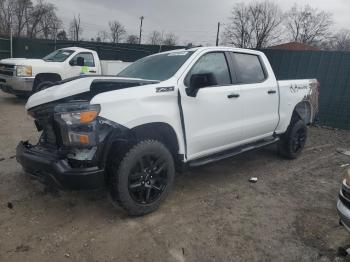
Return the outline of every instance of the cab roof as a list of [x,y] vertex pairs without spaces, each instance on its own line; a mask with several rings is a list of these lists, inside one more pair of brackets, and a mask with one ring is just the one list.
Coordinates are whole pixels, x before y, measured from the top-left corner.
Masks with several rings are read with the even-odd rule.
[[61,48],[61,50],[66,50],[81,51],[85,51],[94,52],[94,50],[86,49],[87,48],[75,47],[64,47],[66,48]]

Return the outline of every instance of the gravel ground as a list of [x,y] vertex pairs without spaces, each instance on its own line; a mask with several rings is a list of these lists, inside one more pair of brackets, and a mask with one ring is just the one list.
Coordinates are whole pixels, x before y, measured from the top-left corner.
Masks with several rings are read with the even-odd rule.
[[[338,190],[345,170],[344,164],[350,164],[350,157],[335,152],[338,147],[350,147],[350,132],[317,128],[310,128],[308,145],[301,157],[294,161],[285,160],[277,155],[273,147],[251,152],[213,164],[194,169],[177,176],[174,190],[158,211],[142,218],[130,218],[120,209],[113,207],[105,191],[81,192],[51,192],[37,182],[26,177],[14,158],[16,145],[21,139],[36,141],[38,136],[32,121],[25,113],[23,101],[11,96],[0,93],[0,261],[208,261],[346,261],[346,257],[338,256],[338,247],[350,247],[350,235],[339,225],[335,208]],[[248,182],[249,177],[258,177],[258,182],[254,184]]]

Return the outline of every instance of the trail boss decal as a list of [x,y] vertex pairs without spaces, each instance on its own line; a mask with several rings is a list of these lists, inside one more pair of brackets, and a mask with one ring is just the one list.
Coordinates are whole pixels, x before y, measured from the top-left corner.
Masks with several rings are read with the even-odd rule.
[[163,92],[169,92],[174,91],[174,87],[173,86],[171,87],[160,87],[156,88],[156,92],[158,93]]
[[300,90],[304,89],[308,89],[308,86],[306,85],[302,85],[292,84],[290,87],[290,89],[292,93],[296,93]]

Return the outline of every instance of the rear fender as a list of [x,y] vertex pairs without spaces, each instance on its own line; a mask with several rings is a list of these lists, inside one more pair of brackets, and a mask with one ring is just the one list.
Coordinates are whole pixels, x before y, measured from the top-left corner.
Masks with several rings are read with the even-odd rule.
[[318,80],[314,79],[312,80],[303,80],[283,81],[279,81],[280,99],[280,103],[279,110],[280,120],[275,132],[278,134],[283,133],[286,131],[291,121],[293,114],[297,114],[306,124],[311,124],[315,121],[319,108],[319,85]]

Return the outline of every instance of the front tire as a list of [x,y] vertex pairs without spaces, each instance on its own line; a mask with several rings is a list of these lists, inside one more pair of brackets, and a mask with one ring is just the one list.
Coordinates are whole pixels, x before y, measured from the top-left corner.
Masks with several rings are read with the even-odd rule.
[[44,82],[39,82],[38,84],[33,87],[32,94],[34,94],[47,88],[53,85],[53,82],[49,81],[42,81]]
[[172,186],[175,175],[175,169],[172,155],[166,147],[161,142],[154,140],[146,140],[140,142],[133,146],[125,153],[123,157],[115,156],[111,169],[112,174],[111,185],[111,196],[113,201],[118,203],[121,207],[125,209],[130,216],[141,216],[155,211],[168,194]]
[[296,159],[301,153],[305,146],[307,138],[307,127],[305,123],[299,118],[293,118],[291,123],[286,133],[281,136],[281,139],[279,143],[279,150],[282,155],[288,159]]

